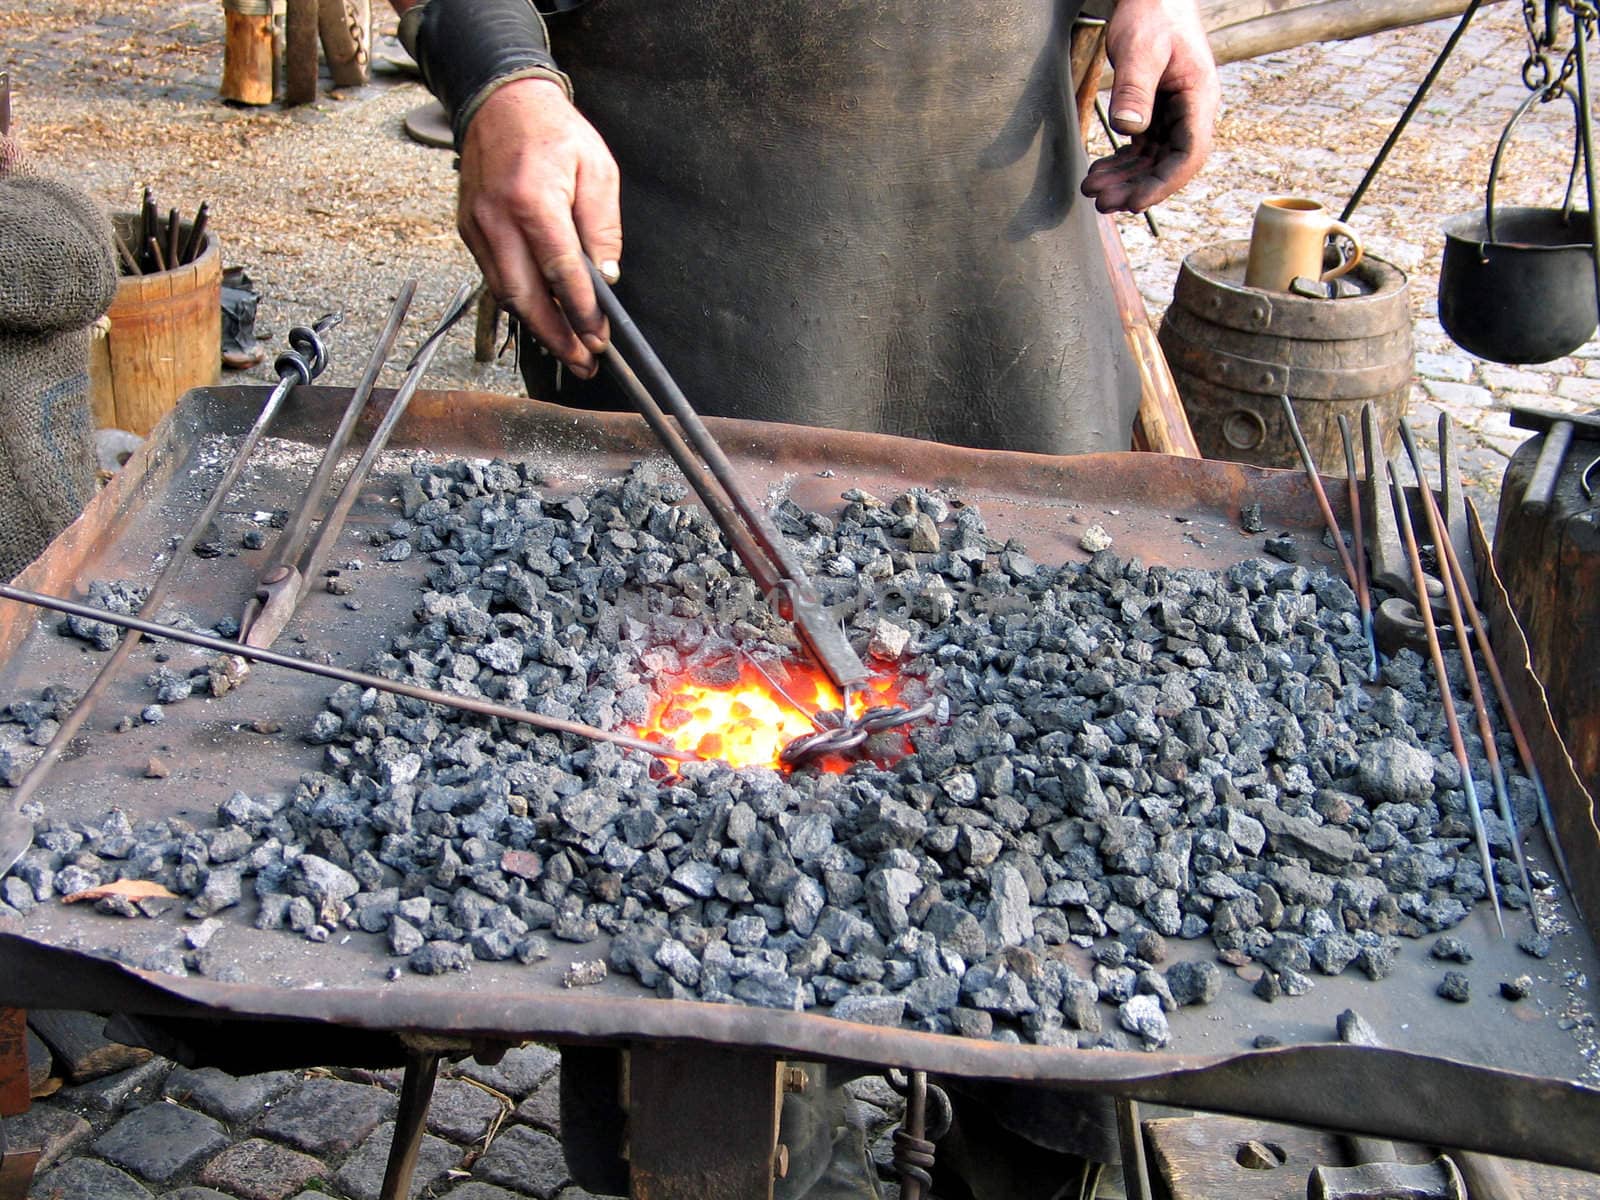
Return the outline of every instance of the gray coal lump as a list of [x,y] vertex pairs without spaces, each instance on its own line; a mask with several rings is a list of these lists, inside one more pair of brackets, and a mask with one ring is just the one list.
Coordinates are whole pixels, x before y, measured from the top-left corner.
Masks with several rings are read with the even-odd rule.
[[[1351,588],[1318,567],[1256,558],[1219,571],[1149,566],[1106,550],[1057,567],[992,534],[975,505],[920,489],[884,499],[853,489],[833,517],[780,500],[772,515],[862,655],[893,658],[904,702],[936,701],[936,717],[910,730],[910,756],[860,760],[841,773],[682,765],[341,685],[309,727],[323,760],[286,794],[228,796],[206,836],[175,820],[116,830],[40,823],[36,845],[17,865],[0,914],[126,874],[164,882],[197,916],[236,907],[259,926],[339,943],[345,929],[371,934],[415,972],[449,977],[480,963],[534,963],[566,952],[671,998],[831,1012],[856,1021],[1057,1046],[1155,1048],[1181,1036],[1167,1014],[1247,987],[1207,958],[1260,971],[1258,993],[1286,1005],[1331,974],[1390,975],[1404,938],[1436,937],[1461,921],[1487,891],[1427,663],[1403,650],[1366,686],[1366,648]],[[409,545],[424,574],[413,621],[366,670],[618,730],[645,722],[661,686],[683,678],[726,684],[740,677],[742,655],[785,684],[801,651],[671,470],[647,464],[575,496],[550,487],[525,463],[417,460],[403,486],[404,518],[381,535],[384,546]],[[15,704],[0,727],[0,748],[25,740]],[[603,961],[583,948],[603,934],[611,943]],[[570,980],[581,987],[600,972],[588,964]]]

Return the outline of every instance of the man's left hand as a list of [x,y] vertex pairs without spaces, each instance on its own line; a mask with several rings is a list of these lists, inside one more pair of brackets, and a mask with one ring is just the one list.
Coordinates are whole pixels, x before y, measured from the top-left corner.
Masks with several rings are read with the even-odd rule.
[[1217,73],[1195,0],[1117,0],[1106,30],[1107,53],[1115,75],[1110,110],[1112,125],[1133,139],[1114,153],[1090,166],[1081,188],[1101,212],[1142,212],[1179,190],[1197,173],[1209,153],[1220,95]]

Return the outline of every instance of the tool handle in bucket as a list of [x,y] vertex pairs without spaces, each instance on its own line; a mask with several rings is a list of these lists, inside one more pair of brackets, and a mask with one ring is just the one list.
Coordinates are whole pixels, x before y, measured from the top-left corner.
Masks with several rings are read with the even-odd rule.
[[[1502,131],[1492,161],[1487,183],[1485,220],[1486,238],[1482,246],[1498,244],[1495,234],[1495,193],[1504,155],[1516,126],[1535,104],[1552,99],[1548,91],[1533,91],[1517,108]],[[1572,102],[1574,110],[1574,140],[1573,159],[1564,208],[1569,215],[1575,182],[1582,156],[1581,129],[1579,113],[1579,98],[1569,85],[1563,85],[1559,91]]]

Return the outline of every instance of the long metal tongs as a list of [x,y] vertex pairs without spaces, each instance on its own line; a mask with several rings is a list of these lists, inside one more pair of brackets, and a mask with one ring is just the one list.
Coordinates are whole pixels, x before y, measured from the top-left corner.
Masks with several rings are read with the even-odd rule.
[[[280,381],[268,397],[225,472],[215,486],[210,499],[168,559],[140,608],[140,617],[153,618],[160,609],[173,582],[222,507],[250,457],[294,387],[310,383],[322,374],[329,357],[320,335],[338,323],[342,316],[330,313],[310,328],[294,326],[288,335],[289,347],[273,362]],[[33,838],[33,822],[20,816],[23,807],[41,785],[131,655],[141,636],[132,630],[123,637],[71,712],[61,719],[60,726],[0,814],[0,874],[9,869],[28,848]]]
[[341,419],[293,517],[277,540],[269,563],[259,576],[255,592],[247,603],[240,621],[239,640],[250,646],[271,646],[292,616],[301,594],[302,573],[299,562],[312,522],[324,502],[331,480],[403,325],[417,287],[416,279],[408,279],[403,285]]
[[[822,603],[805,572],[761,507],[746,494],[734,467],[592,262],[589,270],[601,306],[610,322],[613,341],[604,354],[606,365],[691,484],[744,565],[781,617],[792,622],[813,656],[848,702],[850,692],[868,681],[868,670]],[[678,425],[666,421],[663,405]]]
[[611,325],[612,340],[603,359],[626,394],[683,473],[750,574],[780,616],[793,624],[803,643],[841,694],[844,715],[840,724],[797,740],[783,754],[785,765],[794,766],[826,754],[851,751],[872,736],[921,719],[933,711],[930,703],[909,710],[898,706],[877,706],[852,715],[851,695],[869,681],[869,671],[845,635],[842,626],[821,601],[804,570],[760,505],[746,492],[732,464],[593,263],[589,271],[600,304]]

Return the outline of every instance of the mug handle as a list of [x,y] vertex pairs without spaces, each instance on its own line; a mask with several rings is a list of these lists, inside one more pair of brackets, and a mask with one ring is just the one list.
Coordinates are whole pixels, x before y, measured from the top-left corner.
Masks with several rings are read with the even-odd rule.
[[1338,266],[1322,274],[1321,280],[1325,282],[1342,277],[1360,264],[1364,256],[1364,248],[1360,237],[1353,228],[1340,220],[1329,221],[1328,231],[1325,237],[1339,235],[1348,239],[1354,248],[1353,253]]

